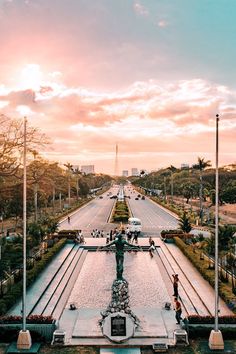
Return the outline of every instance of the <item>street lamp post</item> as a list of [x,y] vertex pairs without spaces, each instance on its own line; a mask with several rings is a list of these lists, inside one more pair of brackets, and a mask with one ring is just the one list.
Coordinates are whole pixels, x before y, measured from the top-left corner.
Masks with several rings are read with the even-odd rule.
[[24,131],[23,138],[24,136],[23,147],[23,283],[22,306],[22,329],[19,333],[17,343],[17,348],[18,350],[25,349],[30,349],[32,344],[31,337],[29,330],[26,330],[26,218],[27,214],[26,195],[26,186],[27,182],[26,175],[26,155],[27,151],[26,140],[26,128],[27,120],[25,116],[24,118]]
[[219,212],[219,180],[218,165],[219,145],[218,130],[219,120],[219,116],[217,113],[216,118],[216,165],[215,188],[215,319],[214,330],[211,331],[209,339],[209,348],[213,350],[220,350],[224,349],[224,343],[222,334],[218,327],[219,304],[218,285],[218,277],[219,279],[218,270],[218,234]]

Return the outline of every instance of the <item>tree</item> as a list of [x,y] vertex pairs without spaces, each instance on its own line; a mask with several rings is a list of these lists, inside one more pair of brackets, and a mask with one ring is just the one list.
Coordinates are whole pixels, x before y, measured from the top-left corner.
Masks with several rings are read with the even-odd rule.
[[179,220],[179,224],[180,228],[183,232],[188,233],[192,230],[192,227],[186,212],[185,210]]
[[199,173],[200,181],[199,197],[200,203],[200,211],[199,216],[200,214],[201,225],[203,222],[203,205],[202,207],[203,201],[203,191],[202,174],[203,172],[206,168],[211,166],[211,162],[209,160],[205,161],[204,158],[198,157],[198,163],[194,165],[193,164],[193,168],[199,170],[200,174]]
[[89,192],[89,187],[87,183],[81,179],[78,183],[79,183],[79,194],[82,196],[87,196]]
[[[24,138],[23,121],[10,118],[4,115],[0,115],[0,124],[1,128],[0,139],[0,176],[7,176],[16,175],[21,165],[21,152],[23,148]],[[47,142],[45,135],[42,134],[35,128],[28,126],[26,138],[27,142],[27,149],[33,151],[36,147],[41,146],[46,144]]]
[[231,204],[236,203],[236,181],[230,181],[223,189],[221,193],[220,194],[222,201],[226,202]]

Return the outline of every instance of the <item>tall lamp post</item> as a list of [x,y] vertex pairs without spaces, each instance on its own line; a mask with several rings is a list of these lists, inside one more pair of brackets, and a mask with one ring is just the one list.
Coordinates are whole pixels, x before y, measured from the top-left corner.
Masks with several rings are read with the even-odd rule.
[[26,329],[26,221],[27,211],[26,206],[27,208],[26,201],[26,187],[27,183],[26,174],[26,155],[27,151],[26,140],[26,128],[27,120],[25,116],[24,118],[24,127],[23,138],[24,136],[23,145],[23,283],[22,306],[22,329],[19,333],[17,343],[17,349],[21,350],[22,349],[30,349],[32,345],[31,336],[29,330]]
[[219,304],[218,285],[218,251],[219,253],[218,246],[218,234],[219,212],[219,180],[218,165],[219,145],[218,130],[219,120],[219,116],[217,113],[216,118],[216,164],[215,187],[215,319],[214,330],[211,331],[209,339],[209,348],[213,350],[220,350],[224,349],[224,343],[222,334],[218,327]]

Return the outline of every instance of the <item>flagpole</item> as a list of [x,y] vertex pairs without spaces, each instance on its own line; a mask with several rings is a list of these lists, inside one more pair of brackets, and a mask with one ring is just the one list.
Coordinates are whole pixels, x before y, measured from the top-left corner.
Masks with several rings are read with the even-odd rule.
[[218,256],[219,250],[218,251],[219,245],[218,239],[219,219],[219,175],[218,166],[219,144],[219,116],[217,113],[216,118],[216,158],[215,156],[216,161],[215,184],[215,317],[214,330],[211,331],[209,339],[209,348],[213,350],[219,350],[224,349],[224,343],[222,334],[218,327],[219,305],[219,296],[218,292],[219,282]]
[[22,293],[23,291],[22,298],[22,329],[19,333],[17,343],[17,349],[30,349],[32,344],[30,333],[26,328],[26,231],[27,209],[27,173],[26,166],[27,144],[26,140],[27,130],[27,119],[28,118],[24,117],[23,143],[23,286]]

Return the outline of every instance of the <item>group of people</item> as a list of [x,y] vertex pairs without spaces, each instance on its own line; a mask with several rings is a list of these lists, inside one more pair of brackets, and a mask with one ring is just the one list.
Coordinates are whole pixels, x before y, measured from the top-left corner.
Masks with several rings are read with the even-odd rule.
[[82,230],[79,230],[76,235],[75,242],[82,244],[86,243],[85,242],[84,236],[83,235]]
[[138,244],[138,235],[139,235],[137,231],[131,232],[128,226],[125,231],[125,234],[128,242],[134,243]]
[[102,237],[103,239],[104,235],[104,231],[103,230],[93,229],[91,233],[91,235],[93,238],[97,238]]
[[179,298],[178,288],[179,280],[178,274],[174,274],[172,275],[173,279],[173,288],[174,294],[173,292],[175,307],[175,315],[177,323],[178,324],[180,324],[180,322],[182,319],[181,317],[182,313],[182,309],[181,304],[178,298]]

